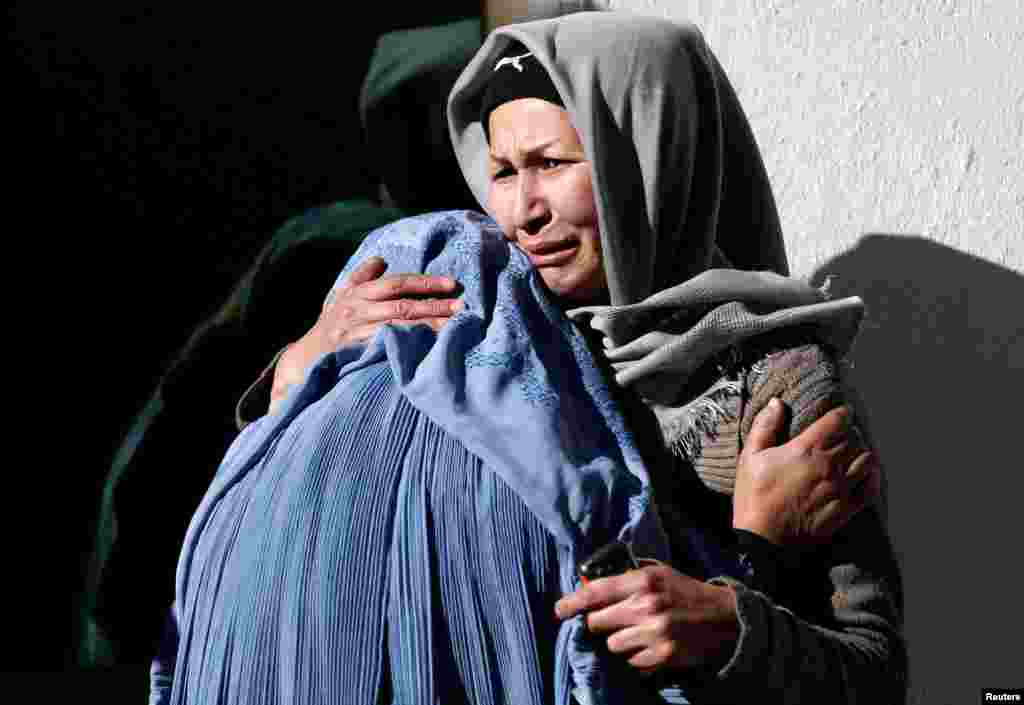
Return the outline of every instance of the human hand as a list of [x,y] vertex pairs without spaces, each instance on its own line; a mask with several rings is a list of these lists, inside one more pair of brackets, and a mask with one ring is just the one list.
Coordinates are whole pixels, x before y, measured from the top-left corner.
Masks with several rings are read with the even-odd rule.
[[850,428],[850,410],[844,406],[831,410],[794,438],[782,445],[775,447],[785,417],[781,401],[773,399],[755,418],[738,462],[733,501],[733,527],[750,531],[778,544],[808,544],[826,541],[880,494],[881,471],[876,456],[862,447],[855,430]]
[[681,573],[667,565],[658,563],[613,576],[592,580],[575,592],[560,599],[554,607],[558,619],[567,619],[583,613],[590,632],[607,636],[608,650],[627,659],[628,663],[642,672],[649,673],[662,669],[682,669],[719,663],[734,650],[739,634],[739,626],[735,593],[731,588],[702,582]]
[[382,276],[388,265],[381,257],[371,257],[357,267],[342,285],[333,290],[324,305],[317,321],[304,336],[287,348],[276,364],[271,392],[271,411],[283,400],[291,386],[301,381],[306,370],[320,355],[372,337],[381,326],[387,324],[427,324],[437,332],[452,315],[462,309],[463,301],[453,298],[416,299],[407,297],[428,296],[442,297],[455,293],[458,285],[453,278],[411,274]]

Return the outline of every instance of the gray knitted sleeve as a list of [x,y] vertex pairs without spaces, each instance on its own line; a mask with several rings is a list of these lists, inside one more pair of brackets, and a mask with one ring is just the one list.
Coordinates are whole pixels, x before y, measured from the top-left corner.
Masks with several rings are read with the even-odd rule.
[[888,553],[888,545],[874,512],[865,512],[847,527],[841,548],[837,545],[827,574],[832,584],[831,613],[808,619],[774,603],[770,598],[728,577],[716,577],[709,582],[731,586],[736,591],[741,629],[740,640],[730,660],[717,675],[718,683],[729,693],[758,696],[758,702],[799,703],[811,702],[846,703],[902,703],[905,699],[906,652],[900,631],[899,589],[894,560],[887,566],[889,556],[869,556],[872,549]]
[[[711,583],[731,586],[737,593],[741,634],[734,654],[713,680],[711,700],[792,703],[904,703],[906,690],[906,655],[902,632],[902,587],[898,566],[879,511],[869,507],[836,534],[831,542],[802,564],[799,580],[811,587],[820,583],[826,589],[819,603],[809,588],[806,601],[793,611],[778,605],[769,597],[727,577],[712,578]],[[740,444],[745,437],[754,417],[773,395],[781,398],[790,410],[789,436],[796,435],[832,407],[849,401],[837,362],[819,345],[805,345],[769,355],[752,367],[745,382],[738,423]]]

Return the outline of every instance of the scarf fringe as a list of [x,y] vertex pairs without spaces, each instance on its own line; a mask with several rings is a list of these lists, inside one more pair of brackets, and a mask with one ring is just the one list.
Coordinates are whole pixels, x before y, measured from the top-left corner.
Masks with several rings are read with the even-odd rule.
[[690,462],[700,454],[705,439],[714,440],[717,436],[717,430],[720,422],[730,419],[731,413],[723,406],[726,400],[740,396],[742,389],[741,381],[733,379],[720,379],[700,396],[676,410],[663,414],[660,420],[666,447],[674,454]]

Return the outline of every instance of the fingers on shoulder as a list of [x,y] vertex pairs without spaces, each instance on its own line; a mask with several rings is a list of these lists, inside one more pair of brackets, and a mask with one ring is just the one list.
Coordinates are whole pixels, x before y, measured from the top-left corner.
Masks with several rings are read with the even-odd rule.
[[377,279],[383,275],[387,268],[386,260],[378,256],[371,256],[357,266],[339,288],[343,291],[348,291],[353,288]]
[[423,322],[433,325],[432,319],[447,319],[462,308],[462,304],[459,300],[441,299],[422,300],[406,299],[397,299],[379,305],[386,306],[382,311],[382,316],[390,322],[414,321]]
[[785,411],[783,403],[776,397],[772,397],[766,405],[755,415],[742,452],[746,455],[763,450],[776,444],[783,429],[785,417]]
[[833,454],[841,454],[847,451],[856,441],[856,437],[851,430],[853,421],[852,412],[846,404],[828,410],[813,420],[809,426],[801,431],[795,440],[804,450],[808,451],[812,449],[827,451]]
[[431,295],[441,295],[454,291],[456,284],[450,277],[442,277],[419,274],[399,274],[380,278],[366,284],[362,287],[365,298],[380,301],[410,296]]
[[875,453],[868,451],[863,451],[851,461],[845,471],[844,478],[848,493],[852,500],[863,506],[879,498],[881,493],[881,466]]

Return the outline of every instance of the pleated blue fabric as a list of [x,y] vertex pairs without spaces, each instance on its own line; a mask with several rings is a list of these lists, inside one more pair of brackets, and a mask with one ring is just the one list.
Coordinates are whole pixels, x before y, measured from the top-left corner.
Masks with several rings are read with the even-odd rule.
[[258,704],[569,703],[570,694],[593,703],[640,702],[641,681],[622,669],[609,668],[579,619],[560,624],[553,618],[553,601],[578,586],[574,567],[582,557],[614,537],[629,541],[644,555],[667,559],[667,544],[651,503],[647,471],[584,339],[538,284],[528,260],[503,239],[496,223],[478,214],[456,211],[409,218],[371,233],[339,278],[339,284],[358,263],[373,254],[386,258],[390,270],[451,275],[462,283],[466,307],[437,334],[425,326],[385,328],[366,345],[347,348],[321,358],[279,411],[247,427],[229,450],[188,529],[178,567],[174,619],[176,642],[154,668],[152,702]]

